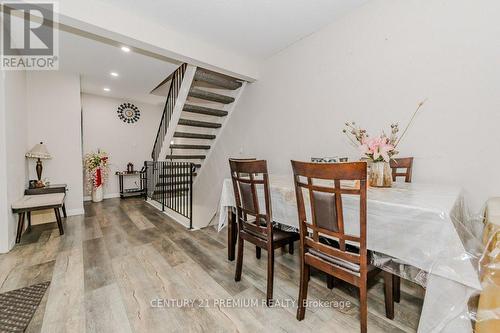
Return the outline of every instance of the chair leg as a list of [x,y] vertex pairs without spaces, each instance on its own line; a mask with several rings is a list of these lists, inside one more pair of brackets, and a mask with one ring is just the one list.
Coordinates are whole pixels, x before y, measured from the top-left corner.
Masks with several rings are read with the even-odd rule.
[[330,275],[327,275],[327,288],[329,289],[333,289],[334,285],[334,277]]
[[238,244],[238,248],[236,261],[236,266],[235,281],[239,281],[241,280],[242,268],[243,254],[244,244],[244,240],[240,237],[239,236]]
[[16,239],[16,243],[18,243],[20,242],[23,229],[24,225],[24,220],[25,214],[26,213],[22,212],[18,214],[20,215],[19,216],[18,225]]
[[257,246],[256,247],[256,258],[259,259],[261,258],[261,248]]
[[400,277],[396,275],[392,275],[393,281],[393,291],[394,301],[398,303],[400,302],[400,283],[401,285]]
[[27,228],[27,232],[31,232],[31,212],[27,212],[27,220],[28,224]]
[[233,261],[235,256],[235,252],[236,240],[234,229],[236,229],[235,216],[233,212],[229,209],[228,212],[228,224],[227,228],[228,234],[228,259],[229,261]]
[[366,333],[367,331],[367,281],[366,276],[360,278],[362,279],[359,286],[360,306],[360,328],[361,333]]
[[298,302],[297,315],[296,319],[300,321],[304,319],[306,307],[305,306],[305,302],[307,298],[308,285],[310,274],[310,270],[309,266],[304,263],[301,268],[300,277],[300,282]]
[[64,233],[64,231],[63,227],[60,213],[59,208],[54,208],[55,213],[60,235],[63,235]]
[[268,256],[267,261],[268,259],[267,268],[267,288],[266,301],[266,305],[268,306],[272,305],[273,299],[273,290],[274,268],[274,249],[271,245],[271,247],[268,247]]
[[293,255],[294,253],[294,242],[292,241],[290,241],[289,246],[289,254]]
[[236,250],[237,243],[239,236],[238,228],[240,227],[238,226],[237,221],[236,216],[237,215],[233,214],[233,238],[234,242],[233,247],[233,256]]
[[382,272],[384,280],[384,289],[385,303],[386,317],[391,320],[394,319],[394,287],[393,282],[394,284],[394,279],[392,274],[386,271]]

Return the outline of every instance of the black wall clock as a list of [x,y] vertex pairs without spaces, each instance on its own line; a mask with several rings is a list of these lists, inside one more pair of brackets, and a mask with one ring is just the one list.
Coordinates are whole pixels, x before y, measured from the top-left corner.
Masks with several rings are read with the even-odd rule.
[[117,112],[119,118],[126,123],[133,123],[137,122],[140,118],[140,112],[138,108],[133,104],[126,102],[128,103],[123,103],[118,107]]

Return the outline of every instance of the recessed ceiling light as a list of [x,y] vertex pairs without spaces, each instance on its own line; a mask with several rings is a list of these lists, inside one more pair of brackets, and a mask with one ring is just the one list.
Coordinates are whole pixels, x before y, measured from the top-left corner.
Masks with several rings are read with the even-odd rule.
[[102,89],[105,90],[103,91],[109,92],[110,90],[111,89],[106,87]]
[[110,75],[114,77],[118,77],[120,75],[116,72],[111,72]]
[[122,46],[121,49],[122,51],[127,53],[130,52],[130,48],[125,46]]

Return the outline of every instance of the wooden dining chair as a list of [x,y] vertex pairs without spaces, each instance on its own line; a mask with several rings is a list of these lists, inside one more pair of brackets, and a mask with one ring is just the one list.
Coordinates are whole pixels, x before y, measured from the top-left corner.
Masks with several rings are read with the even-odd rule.
[[[257,159],[255,158],[250,157],[248,158],[229,158],[229,160],[238,161],[254,161]],[[261,248],[258,246],[256,246],[256,258],[259,259],[261,258]],[[289,245],[289,253],[292,254],[293,254],[294,245],[292,241]],[[235,228],[233,233],[234,235],[234,243],[236,243],[237,235],[237,228]]]
[[[230,244],[234,244],[230,247],[228,247],[229,258],[234,258],[230,260],[234,260],[235,247],[237,242],[237,226],[235,226],[236,222],[229,219],[228,224],[228,243]],[[257,159],[253,157],[249,157],[247,158],[229,158],[229,160],[238,161],[254,161]],[[256,258],[260,260],[261,254],[260,248],[256,246]]]
[[[267,250],[268,257],[267,270],[267,294],[266,303],[268,306],[272,304],[273,292],[274,262],[274,250],[282,247],[295,241],[299,238],[297,233],[283,231],[273,227],[272,211],[268,177],[267,164],[265,160],[243,161],[229,160],[237,211],[236,216],[238,227],[238,247],[235,277],[235,281],[241,281],[244,243],[246,240],[260,248]],[[262,189],[264,196],[264,206],[265,212],[261,209],[258,198],[258,190]]]
[[[329,276],[333,276],[359,288],[361,332],[367,332],[367,280],[381,271],[369,263],[369,253],[367,249],[367,166],[366,162],[321,164],[304,162],[292,161],[299,219],[301,271],[297,317],[299,321],[304,319],[306,309],[303,302],[307,299],[308,284],[311,266],[324,272]],[[345,194],[359,197],[359,235],[353,235],[345,232],[342,198]],[[341,180],[359,181],[359,188],[341,187]],[[392,288],[386,292],[386,299],[391,298]],[[306,203],[308,203],[310,215],[306,213]],[[325,243],[325,238],[331,241]]]
[[[405,182],[410,183],[412,179],[412,175],[413,157],[409,157],[405,158],[395,158],[390,160],[390,166],[392,170],[392,175],[393,181],[396,181],[397,176],[398,177],[405,177]],[[398,169],[405,169],[405,172],[398,172]]]

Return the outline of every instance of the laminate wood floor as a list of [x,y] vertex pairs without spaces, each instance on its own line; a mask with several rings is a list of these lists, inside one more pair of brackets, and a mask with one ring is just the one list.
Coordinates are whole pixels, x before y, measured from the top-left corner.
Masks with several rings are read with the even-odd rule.
[[[85,203],[85,215],[70,217],[64,221],[65,235],[60,237],[55,223],[35,226],[9,254],[0,255],[0,293],[46,281],[52,282],[26,332],[307,332],[359,332],[357,290],[339,282],[333,290],[326,289],[325,277],[318,272],[313,272],[308,294],[312,307],[307,310],[304,322],[298,322],[295,318],[296,308],[294,304],[298,295],[299,271],[298,251],[293,255],[277,250],[276,257],[274,292],[276,306],[269,308],[265,306],[266,277],[266,254],[264,250],[260,260],[255,259],[255,249],[252,245],[245,248],[242,279],[239,283],[234,281],[235,262],[227,261],[226,231],[219,233],[212,227],[194,231],[189,231],[140,199],[109,199],[97,204]],[[380,279],[369,290],[368,332],[411,332],[416,330],[423,300],[423,289],[406,281],[402,286],[401,303],[395,305],[395,320],[385,319],[383,285]]]

